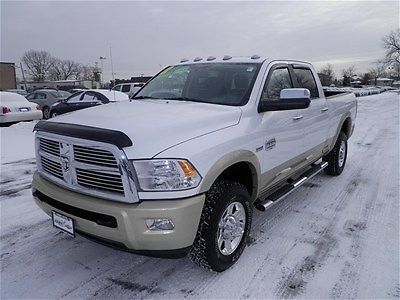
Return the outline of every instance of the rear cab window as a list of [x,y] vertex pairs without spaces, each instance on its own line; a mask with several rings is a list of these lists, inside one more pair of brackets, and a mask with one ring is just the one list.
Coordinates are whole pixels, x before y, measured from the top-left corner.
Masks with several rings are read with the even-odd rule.
[[301,88],[305,88],[309,90],[311,94],[311,99],[318,98],[319,98],[319,93],[317,85],[314,77],[311,70],[307,67],[303,66],[299,67],[295,66],[293,69],[296,79],[297,83],[297,87]]

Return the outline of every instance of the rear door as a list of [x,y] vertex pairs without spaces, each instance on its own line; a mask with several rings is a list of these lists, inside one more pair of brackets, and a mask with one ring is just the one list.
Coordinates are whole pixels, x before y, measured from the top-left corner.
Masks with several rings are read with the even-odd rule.
[[307,151],[306,159],[311,160],[318,158],[322,152],[328,131],[329,120],[328,107],[327,102],[322,91],[318,90],[317,79],[316,80],[317,74],[314,74],[310,66],[306,64],[293,64],[293,73],[295,78],[294,83],[298,88],[307,88],[311,94],[311,102],[309,108],[305,109],[302,113],[304,119],[303,121],[305,133],[303,142],[305,151]]
[[[296,166],[301,160],[301,156],[304,150],[303,146],[304,130],[303,132],[304,120],[300,117],[304,110],[289,110],[285,111],[271,111],[263,112],[261,127],[261,133],[264,138],[262,172],[262,187],[276,183],[292,173]],[[271,67],[266,78],[262,92],[260,101],[278,101],[280,98],[280,93],[282,89],[290,88],[294,87],[290,66],[286,64],[279,63]]]

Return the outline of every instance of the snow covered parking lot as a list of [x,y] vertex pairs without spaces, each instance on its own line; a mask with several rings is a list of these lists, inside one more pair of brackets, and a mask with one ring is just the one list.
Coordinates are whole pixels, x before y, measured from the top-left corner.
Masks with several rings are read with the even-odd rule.
[[358,114],[355,132],[349,143],[349,153],[346,168],[340,177],[331,177],[320,175],[288,197],[272,209],[264,213],[255,210],[252,234],[246,250],[239,261],[230,269],[222,274],[212,273],[197,267],[187,259],[170,260],[144,257],[111,249],[87,240],[79,236],[73,239],[53,228],[49,217],[36,207],[31,196],[30,183],[35,167],[32,130],[33,123],[22,123],[1,129],[1,181],[0,196],[1,220],[1,298],[89,298],[93,297],[144,298],[288,298],[296,297],[317,298],[339,297],[344,298],[400,298],[399,270],[399,95],[393,92],[359,98]]

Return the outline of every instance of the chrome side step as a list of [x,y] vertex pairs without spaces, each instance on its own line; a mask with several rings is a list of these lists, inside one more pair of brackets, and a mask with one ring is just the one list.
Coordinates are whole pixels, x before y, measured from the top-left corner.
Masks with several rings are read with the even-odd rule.
[[312,168],[308,170],[301,175],[299,179],[292,183],[288,183],[278,190],[273,193],[269,195],[262,201],[258,199],[254,202],[255,207],[259,210],[264,211],[279,202],[299,187],[319,173],[328,166],[328,162],[323,162],[312,166]]

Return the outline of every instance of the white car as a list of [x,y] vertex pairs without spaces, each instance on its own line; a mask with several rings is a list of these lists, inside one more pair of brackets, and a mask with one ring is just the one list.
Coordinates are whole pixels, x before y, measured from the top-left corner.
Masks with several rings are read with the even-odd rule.
[[143,85],[144,87],[144,83],[126,83],[122,84],[118,84],[111,89],[115,91],[120,91],[126,94],[130,97],[137,93],[141,88]]
[[42,119],[42,112],[37,104],[29,102],[25,97],[16,93],[8,92],[0,92],[0,126],[10,125],[17,122],[24,121],[38,120]]

